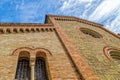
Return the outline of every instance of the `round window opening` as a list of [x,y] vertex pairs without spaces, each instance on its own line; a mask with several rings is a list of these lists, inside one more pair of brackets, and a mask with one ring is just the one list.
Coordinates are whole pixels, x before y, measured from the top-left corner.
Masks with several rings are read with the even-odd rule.
[[112,58],[114,62],[118,63],[120,66],[120,50],[110,50],[110,52],[109,53]]
[[85,28],[80,28],[80,31],[87,35],[89,35],[95,38],[102,38],[102,35],[95,31]]

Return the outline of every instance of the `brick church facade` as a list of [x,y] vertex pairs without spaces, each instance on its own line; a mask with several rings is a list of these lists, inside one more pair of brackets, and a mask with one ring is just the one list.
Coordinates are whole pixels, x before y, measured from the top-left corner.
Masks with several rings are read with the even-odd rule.
[[23,23],[17,24],[19,23],[1,23],[0,26],[0,80],[120,80],[120,37],[112,32],[104,28],[103,29],[103,25],[88,21],[74,17],[66,16],[62,16],[46,15],[45,22],[45,24],[37,24]]

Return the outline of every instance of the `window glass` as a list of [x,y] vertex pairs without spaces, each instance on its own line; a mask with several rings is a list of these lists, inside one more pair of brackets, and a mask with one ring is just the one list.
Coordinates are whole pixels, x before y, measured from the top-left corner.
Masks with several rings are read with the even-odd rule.
[[42,58],[38,57],[36,58],[35,67],[35,80],[48,80],[47,73],[46,74],[46,69],[45,60]]
[[119,64],[120,64],[120,51],[118,50],[111,50],[109,53],[113,60]]
[[92,30],[85,28],[80,28],[80,31],[87,35],[89,35],[95,38],[102,38],[102,35]]
[[20,58],[18,62],[16,74],[15,79],[18,80],[30,80],[30,73],[29,60],[28,58]]

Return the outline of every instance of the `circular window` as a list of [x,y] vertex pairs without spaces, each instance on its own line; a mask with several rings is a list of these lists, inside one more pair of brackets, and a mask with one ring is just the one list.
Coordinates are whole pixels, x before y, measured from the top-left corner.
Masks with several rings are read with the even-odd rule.
[[112,57],[113,61],[114,61],[120,64],[120,50],[110,50],[109,55]]
[[95,31],[85,28],[80,28],[80,31],[87,35],[89,35],[95,38],[102,38],[102,35]]
[[114,61],[115,62],[120,66],[120,48],[110,47],[112,46],[108,46],[103,48],[104,54],[110,61]]

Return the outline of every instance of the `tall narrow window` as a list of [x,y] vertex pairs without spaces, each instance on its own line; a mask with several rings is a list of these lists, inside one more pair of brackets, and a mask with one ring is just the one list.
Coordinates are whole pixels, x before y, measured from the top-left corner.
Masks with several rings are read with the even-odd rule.
[[48,80],[47,73],[46,74],[46,69],[45,60],[43,58],[39,57],[36,58],[35,67],[35,80]]
[[22,52],[21,52],[19,56],[17,68],[15,78],[15,80],[30,80],[30,72],[29,61],[29,57],[27,57],[28,53],[29,52],[24,51]]

